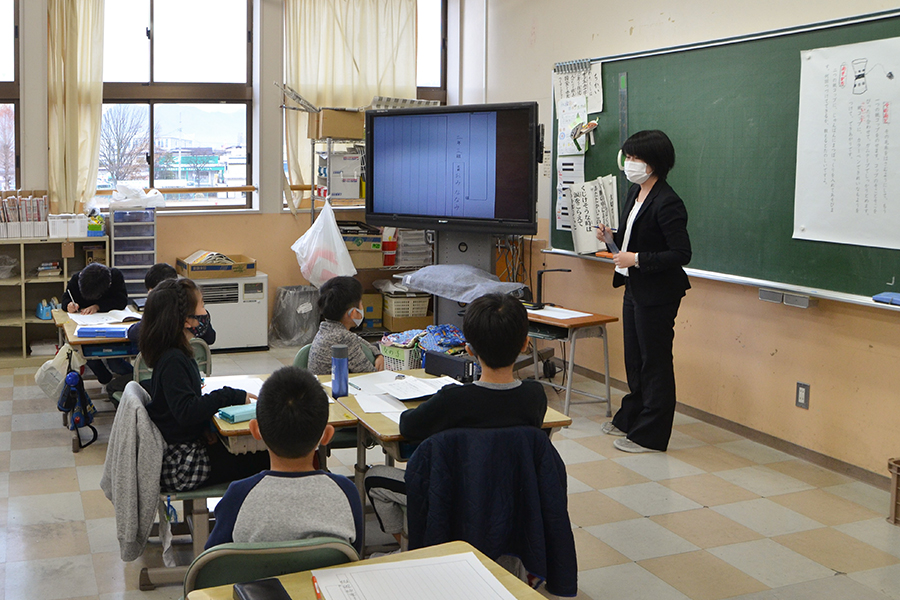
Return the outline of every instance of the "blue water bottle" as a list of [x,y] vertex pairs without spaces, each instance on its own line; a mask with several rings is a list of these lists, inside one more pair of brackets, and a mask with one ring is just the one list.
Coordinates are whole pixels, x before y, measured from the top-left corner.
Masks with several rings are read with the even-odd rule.
[[343,344],[337,344],[332,346],[332,365],[331,369],[332,377],[332,396],[335,398],[343,397],[348,395],[348,346]]

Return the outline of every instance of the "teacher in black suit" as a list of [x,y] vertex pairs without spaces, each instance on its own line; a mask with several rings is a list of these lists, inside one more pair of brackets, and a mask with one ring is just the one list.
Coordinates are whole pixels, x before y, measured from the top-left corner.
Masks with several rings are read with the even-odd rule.
[[[625,287],[623,303],[624,355],[629,392],[623,399],[621,407],[612,420],[601,427],[604,433],[621,437],[613,443],[620,450],[634,453],[666,450],[671,433],[676,401],[673,355],[674,324],[680,303],[690,285],[682,266],[690,261],[691,249],[687,226],[687,211],[682,201],[665,179],[675,162],[675,149],[666,134],[658,129],[635,133],[623,145],[625,175],[632,185],[628,192],[618,231],[612,235],[620,251],[612,256],[616,267],[613,279],[613,287]],[[602,242],[608,228],[602,224],[598,226],[597,236]]]

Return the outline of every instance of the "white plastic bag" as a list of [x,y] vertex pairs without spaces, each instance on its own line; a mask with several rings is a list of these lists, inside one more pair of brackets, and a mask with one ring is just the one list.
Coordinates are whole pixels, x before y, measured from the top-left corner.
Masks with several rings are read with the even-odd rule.
[[45,362],[38,370],[35,375],[35,382],[51,400],[58,400],[69,367],[68,352],[72,352],[71,368],[78,371],[86,362],[81,353],[73,349],[69,344],[64,344],[54,358]]
[[326,202],[321,212],[308,231],[295,241],[291,248],[295,252],[302,274],[310,283],[318,288],[326,281],[337,276],[354,276],[357,272],[341,235],[330,203]]

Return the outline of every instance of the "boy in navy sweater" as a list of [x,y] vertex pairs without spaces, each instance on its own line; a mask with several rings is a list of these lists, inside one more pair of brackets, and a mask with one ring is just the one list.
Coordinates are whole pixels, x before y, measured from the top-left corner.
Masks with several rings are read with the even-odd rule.
[[317,447],[329,442],[334,432],[333,426],[327,423],[329,411],[327,396],[318,380],[308,371],[294,367],[283,367],[270,376],[262,386],[257,403],[257,418],[250,421],[250,429],[254,438],[265,442],[269,450],[272,469],[232,483],[215,509],[216,523],[207,543],[206,548],[228,542],[273,542],[328,536],[344,539],[353,545],[361,555],[363,519],[361,503],[357,489],[347,477],[313,469],[313,460]]

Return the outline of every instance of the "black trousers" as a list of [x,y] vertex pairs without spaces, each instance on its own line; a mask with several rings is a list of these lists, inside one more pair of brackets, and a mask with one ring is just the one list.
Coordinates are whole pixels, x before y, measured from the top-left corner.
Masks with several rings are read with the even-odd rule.
[[627,381],[630,391],[623,399],[621,407],[613,419],[613,424],[627,435],[628,439],[644,447],[662,451],[666,450],[671,433],[676,403],[676,394],[673,361],[674,322],[681,300],[661,305],[643,306],[635,304],[627,282],[623,300],[624,357]]

